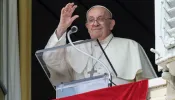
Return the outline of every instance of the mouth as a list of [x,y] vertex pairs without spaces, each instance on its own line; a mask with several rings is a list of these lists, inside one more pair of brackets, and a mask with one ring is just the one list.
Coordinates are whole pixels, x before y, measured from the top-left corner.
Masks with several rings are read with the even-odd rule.
[[101,30],[101,28],[94,28],[96,29],[91,29],[94,30]]

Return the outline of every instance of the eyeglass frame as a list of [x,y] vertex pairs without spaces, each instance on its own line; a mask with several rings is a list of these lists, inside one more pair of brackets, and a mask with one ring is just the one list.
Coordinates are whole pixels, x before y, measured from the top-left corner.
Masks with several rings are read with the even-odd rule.
[[[98,19],[92,18],[93,21],[91,22],[90,23],[88,18],[86,22],[86,23],[91,25],[94,24],[95,20],[96,21],[101,24],[102,23],[107,20],[110,19],[111,20],[113,18],[107,18],[100,16],[98,17],[96,18]],[[99,18],[102,18],[104,20],[99,21]]]

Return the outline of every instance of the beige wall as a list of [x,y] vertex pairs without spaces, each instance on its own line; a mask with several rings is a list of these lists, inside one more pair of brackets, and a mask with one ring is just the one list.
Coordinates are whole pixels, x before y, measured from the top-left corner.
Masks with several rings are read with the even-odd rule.
[[19,29],[20,45],[20,67],[21,77],[20,75],[21,79],[21,100],[31,100],[31,12],[32,0],[19,0]]

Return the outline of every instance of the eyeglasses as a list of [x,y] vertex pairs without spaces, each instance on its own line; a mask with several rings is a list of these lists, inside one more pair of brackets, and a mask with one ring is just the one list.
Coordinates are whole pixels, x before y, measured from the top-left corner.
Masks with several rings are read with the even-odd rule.
[[87,23],[90,24],[92,24],[96,21],[99,23],[102,23],[106,21],[104,20],[113,19],[111,18],[98,17],[96,20],[94,18],[91,18],[87,19]]

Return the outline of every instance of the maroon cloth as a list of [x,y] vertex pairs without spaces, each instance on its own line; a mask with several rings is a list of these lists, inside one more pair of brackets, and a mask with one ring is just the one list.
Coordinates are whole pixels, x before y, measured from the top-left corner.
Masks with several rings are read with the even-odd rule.
[[88,92],[81,94],[76,95],[63,98],[57,99],[54,100],[146,100],[147,95],[148,91],[148,80],[143,80],[141,81],[135,82],[127,84],[116,86],[111,87],[102,89],[89,92]]

